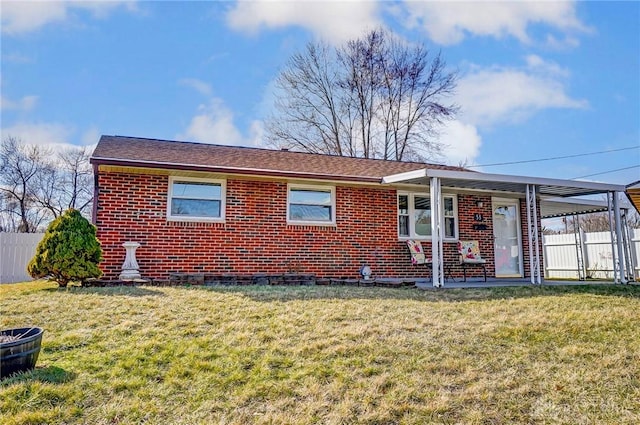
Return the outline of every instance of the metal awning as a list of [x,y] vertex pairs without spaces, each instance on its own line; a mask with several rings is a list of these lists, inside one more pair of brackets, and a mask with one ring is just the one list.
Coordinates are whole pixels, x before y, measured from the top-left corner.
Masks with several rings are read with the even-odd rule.
[[542,218],[546,218],[563,217],[577,214],[579,215],[591,213],[606,212],[608,211],[608,205],[605,199],[600,201],[596,200],[580,199],[566,198],[546,198],[539,201]]
[[572,197],[601,194],[612,192],[624,192],[626,187],[622,185],[609,184],[584,181],[556,179],[509,175],[493,174],[469,171],[459,171],[430,169],[426,168],[414,171],[387,176],[382,179],[382,184],[392,184],[396,183],[408,184],[429,185],[430,178],[435,177],[439,178],[443,187],[452,188],[521,194],[525,194],[528,185],[536,186],[539,196],[556,197]]

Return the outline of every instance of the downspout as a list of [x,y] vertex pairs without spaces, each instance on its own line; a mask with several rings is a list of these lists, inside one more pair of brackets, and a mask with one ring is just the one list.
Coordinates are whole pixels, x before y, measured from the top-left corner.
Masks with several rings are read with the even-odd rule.
[[98,165],[93,163],[94,187],[92,213],[91,221],[93,225],[96,225],[97,220],[98,200],[99,185],[98,178]]

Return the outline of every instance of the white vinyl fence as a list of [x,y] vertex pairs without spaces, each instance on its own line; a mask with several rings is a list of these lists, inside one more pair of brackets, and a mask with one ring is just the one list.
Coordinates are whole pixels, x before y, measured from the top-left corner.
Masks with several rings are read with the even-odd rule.
[[[579,277],[578,271],[579,251],[582,256],[586,278],[601,279],[613,279],[614,275],[611,236],[609,232],[583,233],[578,237],[573,234],[543,235],[543,241],[545,272],[545,278],[556,279],[575,279]],[[633,269],[632,275],[637,279],[640,275],[640,229],[629,229],[628,252]]]
[[[575,279],[579,277],[578,270],[578,249],[581,250],[587,278],[602,279],[613,279],[613,266],[611,241],[609,232],[596,232],[594,233],[582,233],[582,237],[577,240],[574,234],[543,235],[543,241],[545,272],[545,278],[556,279]],[[27,281],[32,280],[26,270],[27,265],[35,253],[36,246],[43,237],[43,233],[30,234],[26,233],[0,233],[0,283],[7,283]],[[640,279],[640,229],[631,229],[629,243],[629,252],[634,269],[633,276]]]
[[29,262],[35,254],[36,248],[38,244],[43,237],[44,233],[0,233],[0,283],[9,283],[27,281],[32,280],[28,274],[26,269]]

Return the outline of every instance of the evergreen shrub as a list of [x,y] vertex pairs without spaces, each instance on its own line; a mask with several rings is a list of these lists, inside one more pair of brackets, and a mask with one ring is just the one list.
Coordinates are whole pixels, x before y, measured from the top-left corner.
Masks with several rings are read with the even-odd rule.
[[99,277],[103,274],[98,265],[103,258],[102,249],[96,235],[96,228],[76,210],[70,209],[50,223],[41,242],[37,246],[36,253],[28,265],[27,271],[34,278],[47,278],[58,283],[62,287],[66,287],[69,282],[81,282],[86,279]]

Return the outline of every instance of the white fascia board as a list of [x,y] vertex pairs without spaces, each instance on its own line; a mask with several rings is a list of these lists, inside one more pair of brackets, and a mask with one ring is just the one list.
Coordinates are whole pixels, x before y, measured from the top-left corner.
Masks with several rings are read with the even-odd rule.
[[472,181],[525,184],[549,186],[557,186],[584,189],[595,190],[604,192],[611,191],[623,192],[625,189],[625,185],[619,185],[593,182],[572,180],[556,179],[533,177],[482,173],[478,172],[458,171],[435,169],[426,169],[426,177],[438,177],[444,179],[452,179]]
[[382,178],[382,184],[388,184],[404,182],[408,180],[418,179],[423,178],[427,176],[428,169],[424,168],[426,169],[421,169],[402,173],[386,176]]

